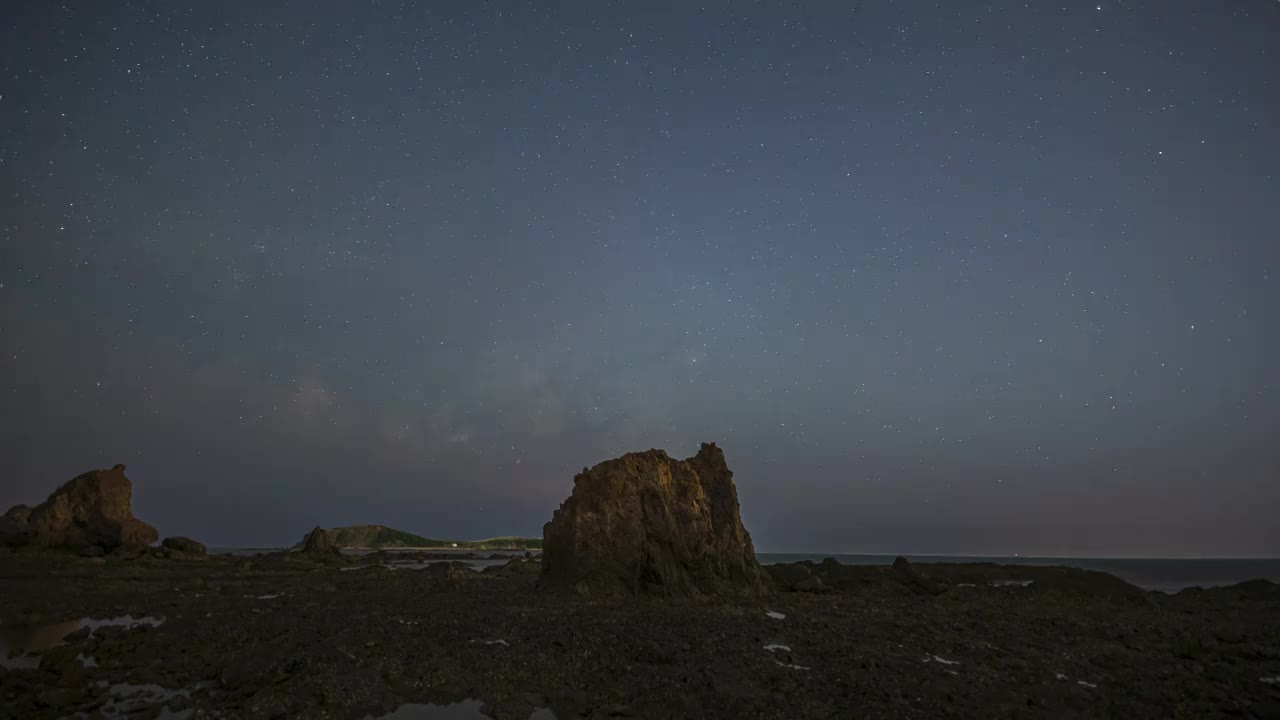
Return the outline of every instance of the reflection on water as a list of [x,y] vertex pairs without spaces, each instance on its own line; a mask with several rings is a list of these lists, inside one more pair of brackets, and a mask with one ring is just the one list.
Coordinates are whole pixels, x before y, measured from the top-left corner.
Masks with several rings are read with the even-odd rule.
[[[479,700],[469,699],[447,705],[427,704],[404,704],[391,713],[377,717],[365,716],[364,720],[493,720],[481,711],[485,703]],[[555,715],[548,709],[537,709],[530,716],[529,720],[556,720]]]
[[[192,691],[207,684],[200,683],[189,688],[170,689],[154,684],[137,685],[125,683],[109,685],[110,700],[99,709],[102,716],[110,720],[132,718],[144,713],[154,713],[154,705],[168,702],[179,697],[189,697]],[[195,713],[192,709],[173,711],[165,704],[160,709],[158,715],[145,715],[160,720],[188,720]],[[108,686],[104,681],[100,686]]]
[[30,670],[38,668],[40,658],[38,655],[30,654],[15,654],[11,656],[9,652],[0,646],[0,667],[9,670]]
[[[92,633],[103,627],[132,627],[140,625],[158,626],[163,622],[163,618],[122,616],[117,618],[103,619],[85,618],[41,625],[0,626],[0,667],[11,670],[36,668],[39,664],[39,653],[57,645],[69,634],[83,628],[88,628]],[[87,658],[81,662],[92,668],[92,658]]]

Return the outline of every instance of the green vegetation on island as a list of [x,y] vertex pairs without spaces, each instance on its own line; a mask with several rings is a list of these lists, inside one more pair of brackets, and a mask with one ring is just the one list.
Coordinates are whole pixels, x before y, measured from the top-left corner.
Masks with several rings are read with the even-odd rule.
[[467,541],[430,538],[380,525],[365,525],[333,528],[327,529],[333,534],[336,546],[343,548],[366,549],[422,548],[452,548],[480,550],[541,550],[542,539],[509,536]]

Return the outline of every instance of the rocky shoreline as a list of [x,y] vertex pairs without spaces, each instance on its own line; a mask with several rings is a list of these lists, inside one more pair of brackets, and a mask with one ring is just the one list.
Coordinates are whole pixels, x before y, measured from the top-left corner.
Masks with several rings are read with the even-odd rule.
[[[479,573],[452,562],[394,571],[356,559],[336,565],[292,555],[171,560],[153,556],[93,558],[25,551],[0,555],[0,636],[12,651],[42,627],[69,630],[34,654],[0,671],[0,717],[158,717],[163,709],[193,718],[375,718],[405,704],[479,699],[494,719],[527,718],[537,708],[549,708],[558,718],[1101,717],[1280,717],[1280,686],[1263,681],[1280,675],[1280,586],[1264,581],[1170,595],[1142,591],[1104,574],[1063,568],[928,565],[903,570],[818,563],[768,567],[780,586],[788,574],[827,578],[819,591],[776,591],[754,600],[589,599],[539,588],[538,561],[518,558],[508,566]],[[77,618],[152,618],[158,623],[79,630]],[[135,692],[128,706],[111,689],[161,687],[179,694]]]
[[83,474],[62,485],[40,505],[9,510],[0,529],[0,718],[377,719],[412,704],[468,703],[496,720],[642,718],[1206,718],[1280,718],[1280,587],[1266,580],[1170,595],[1142,590],[1106,573],[1059,567],[894,562],[892,566],[846,566],[832,560],[760,566],[739,515],[736,491],[721,449],[705,443],[694,457],[679,461],[658,450],[630,454],[584,469],[544,530],[543,554],[490,558],[481,572],[445,552],[344,554],[334,532],[316,526],[298,548],[246,557],[212,554],[190,537],[165,538],[130,513],[131,485],[122,465]]

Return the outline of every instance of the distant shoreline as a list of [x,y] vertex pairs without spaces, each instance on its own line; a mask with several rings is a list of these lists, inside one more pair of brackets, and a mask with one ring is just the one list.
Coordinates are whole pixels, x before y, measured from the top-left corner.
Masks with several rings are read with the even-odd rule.
[[397,551],[443,551],[476,553],[481,552],[530,552],[534,551],[541,552],[541,548],[528,548],[520,546],[499,546],[476,548],[448,546],[339,546],[341,550]]
[[[756,552],[757,556],[780,556],[806,558],[842,557],[859,558],[888,558],[891,564],[893,557],[902,556],[909,559],[920,558],[981,559],[986,561],[1118,561],[1154,562],[1280,562],[1280,556],[1132,556],[1090,555],[994,555],[946,553],[874,552],[790,551],[761,550]],[[395,547],[341,546],[343,550],[386,550],[427,551],[450,550],[475,552],[480,551],[541,551],[537,548],[527,548],[519,546],[474,548],[459,546],[442,545],[438,546],[399,546]],[[209,546],[210,553],[247,552],[253,551],[268,552],[297,549],[294,545],[276,546]]]

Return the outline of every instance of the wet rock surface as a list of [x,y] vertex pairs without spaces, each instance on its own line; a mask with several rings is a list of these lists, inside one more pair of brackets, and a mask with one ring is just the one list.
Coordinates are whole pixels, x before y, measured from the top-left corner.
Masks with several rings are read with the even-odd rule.
[[[1280,685],[1262,679],[1280,677],[1280,587],[1266,582],[1164,596],[1068,569],[914,564],[914,572],[939,586],[938,594],[920,593],[903,583],[892,568],[813,563],[804,576],[823,578],[826,592],[782,592],[753,599],[688,601],[644,597],[603,601],[537,589],[538,575],[521,569],[456,577],[459,568],[390,571],[377,565],[354,570],[312,561],[212,556],[200,563],[168,561],[146,553],[133,560],[4,552],[0,560],[0,642],[27,628],[51,627],[48,647],[21,669],[0,669],[0,717],[53,718],[98,711],[116,701],[111,686],[153,687],[182,692],[135,692],[136,717],[154,717],[162,706],[191,710],[194,718],[357,718],[389,712],[401,704],[481,699],[492,718],[525,720],[533,707],[549,707],[561,718],[917,718],[960,717],[1075,718],[1264,717],[1280,700]],[[86,634],[68,620],[161,617],[160,625],[102,626]]]
[[708,595],[759,595],[771,588],[769,578],[757,563],[751,539],[740,519],[737,494],[723,453],[715,444],[703,444],[696,456],[683,461],[672,459],[662,449],[630,454],[588,468],[574,478],[573,492],[544,527],[543,583],[545,587],[571,589],[582,595],[605,596],[648,594],[682,597]]

